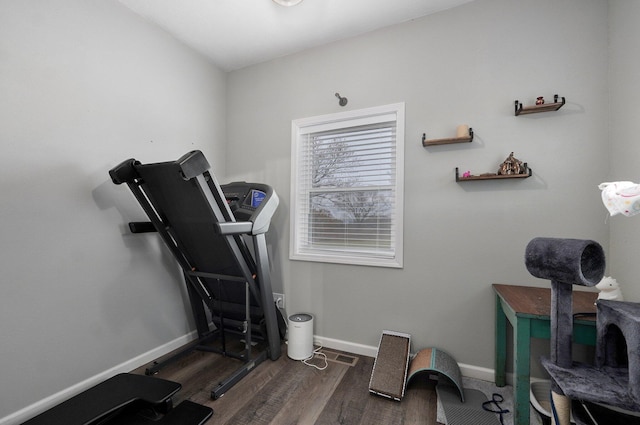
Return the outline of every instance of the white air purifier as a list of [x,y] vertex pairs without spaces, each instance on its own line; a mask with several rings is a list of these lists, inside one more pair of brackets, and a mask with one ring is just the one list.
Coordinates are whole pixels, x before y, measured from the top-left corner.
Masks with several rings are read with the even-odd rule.
[[296,360],[303,360],[311,358],[313,355],[313,317],[309,314],[303,313],[300,313],[289,316],[288,333],[288,349],[287,353],[289,358]]

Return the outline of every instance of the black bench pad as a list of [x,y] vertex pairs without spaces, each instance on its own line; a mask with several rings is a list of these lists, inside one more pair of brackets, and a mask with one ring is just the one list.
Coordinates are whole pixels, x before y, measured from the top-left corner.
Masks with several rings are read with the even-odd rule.
[[141,401],[153,405],[159,405],[168,401],[182,386],[178,383],[149,376],[124,373],[114,376],[46,411],[26,422],[22,425],[50,425],[54,424],[77,425],[89,425],[137,401]]
[[161,418],[157,420],[146,418],[140,415],[134,415],[122,418],[118,417],[107,424],[130,425],[201,425],[207,422],[209,418],[213,415],[213,410],[209,407],[187,400],[184,400],[174,408]]

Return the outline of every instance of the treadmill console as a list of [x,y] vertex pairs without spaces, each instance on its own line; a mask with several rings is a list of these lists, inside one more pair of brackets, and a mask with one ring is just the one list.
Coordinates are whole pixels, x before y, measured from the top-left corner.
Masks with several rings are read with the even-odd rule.
[[252,234],[257,234],[264,233],[268,230],[271,219],[278,205],[279,201],[278,197],[274,190],[268,185],[258,183],[236,182],[220,185],[228,205],[236,220],[241,221],[249,221],[253,223]]

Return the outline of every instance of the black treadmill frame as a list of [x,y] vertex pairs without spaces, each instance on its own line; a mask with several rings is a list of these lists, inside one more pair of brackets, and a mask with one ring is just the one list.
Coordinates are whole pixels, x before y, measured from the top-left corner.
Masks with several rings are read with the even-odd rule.
[[[281,356],[281,335],[278,314],[272,295],[267,245],[264,233],[253,234],[253,223],[249,221],[237,222],[228,205],[223,192],[201,151],[191,151],[176,161],[144,165],[134,159],[128,159],[108,172],[114,184],[126,183],[151,221],[152,227],[143,223],[129,223],[130,230],[135,233],[151,231],[157,231],[181,267],[187,288],[198,333],[197,340],[165,360],[155,364],[146,370],[146,374],[154,374],[163,367],[181,358],[194,350],[211,351],[242,360],[244,364],[216,386],[210,394],[216,400],[259,364],[268,358],[275,360]],[[156,167],[154,172],[171,173],[178,172],[180,180],[191,186],[195,185],[200,198],[205,201],[215,233],[224,239],[240,273],[232,274],[197,271],[203,267],[190,258],[175,229],[165,216],[161,196],[156,196],[162,189],[150,186],[149,182],[145,181],[146,167]],[[236,353],[227,350],[225,336],[227,332],[234,333],[233,326],[229,327],[225,324],[224,300],[215,299],[205,280],[213,280],[225,285],[230,283],[244,284],[244,321],[226,320],[237,328],[239,324],[244,343],[244,352]],[[255,330],[263,330],[266,335],[267,347],[252,355],[252,337]],[[219,322],[211,331],[203,305],[208,307],[213,317],[219,317]],[[244,242],[243,235],[249,236],[253,242],[253,256]],[[222,350],[206,344],[221,336]],[[253,324],[251,317],[262,314],[264,319],[262,324]]]

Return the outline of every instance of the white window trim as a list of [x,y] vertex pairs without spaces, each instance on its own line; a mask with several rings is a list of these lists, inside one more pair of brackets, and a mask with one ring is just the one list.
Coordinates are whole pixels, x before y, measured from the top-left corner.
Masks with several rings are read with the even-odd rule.
[[[292,120],[291,138],[292,142],[291,162],[290,233],[290,259],[308,261],[385,267],[398,268],[403,268],[403,201],[404,189],[404,141],[405,103],[398,103],[307,118]],[[300,252],[297,231],[300,227],[298,213],[296,209],[298,186],[297,178],[299,171],[299,138],[302,133],[320,131],[366,124],[370,122],[381,122],[382,119],[391,120],[396,119],[396,195],[394,216],[395,220],[395,254],[393,258],[379,258],[341,251],[339,255],[330,255],[320,252]]]

